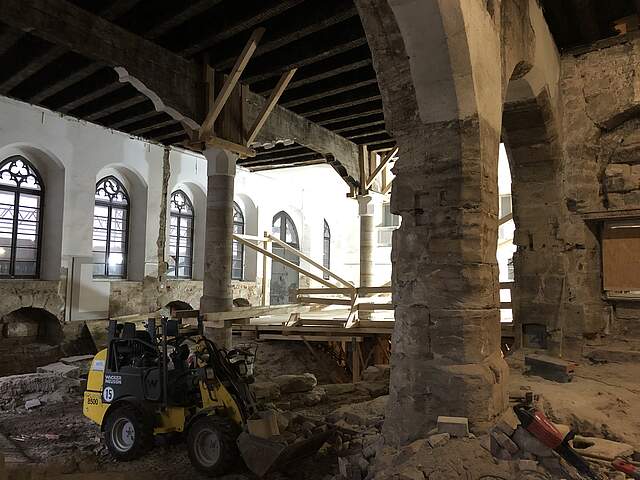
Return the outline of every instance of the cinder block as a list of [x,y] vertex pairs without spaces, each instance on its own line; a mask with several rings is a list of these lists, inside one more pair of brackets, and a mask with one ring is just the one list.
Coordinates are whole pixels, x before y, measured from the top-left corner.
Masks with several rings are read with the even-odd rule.
[[458,417],[438,416],[437,423],[438,433],[449,433],[453,437],[467,437],[469,434],[468,418],[464,417]]

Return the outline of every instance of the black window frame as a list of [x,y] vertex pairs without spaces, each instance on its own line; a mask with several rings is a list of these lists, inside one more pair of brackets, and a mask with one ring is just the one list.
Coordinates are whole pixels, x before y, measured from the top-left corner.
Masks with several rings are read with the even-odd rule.
[[[245,268],[244,245],[240,242],[233,240],[232,245],[232,253],[231,276],[232,280],[242,281],[244,278]],[[241,208],[235,201],[233,204],[233,234],[245,234],[245,218]]]
[[[0,162],[0,175],[4,176],[4,171],[5,165],[10,164],[16,166],[17,162],[21,162],[26,171],[26,175],[23,173],[18,174],[10,171],[8,175],[17,184],[14,186],[0,184],[0,190],[6,192],[11,192],[14,196],[12,207],[13,207],[13,223],[11,233],[11,240],[9,266],[9,274],[0,274],[0,278],[5,279],[38,279],[40,275],[42,244],[42,231],[45,191],[45,184],[39,172],[31,162],[22,156],[18,155],[13,155]],[[20,194],[22,193],[38,197],[38,217],[36,223],[36,247],[35,272],[31,275],[16,275],[17,251],[18,229],[20,205]],[[34,182],[38,185],[38,189],[26,188],[22,186],[29,178],[33,178]]]
[[[183,190],[177,189],[171,195],[169,204],[170,218],[176,218],[176,235],[171,235],[171,223],[169,233],[170,243],[172,237],[176,239],[176,258],[173,267],[169,267],[167,271],[167,276],[179,279],[193,279],[193,273],[194,230],[195,212],[192,201]],[[190,220],[189,234],[186,248],[188,255],[181,255],[181,251],[180,242],[183,237],[180,235],[181,227],[181,222]],[[180,275],[180,258],[186,257],[190,259],[189,271],[189,275]],[[183,202],[180,204],[175,201],[178,196],[182,196]],[[175,212],[173,206],[175,206]]]
[[[93,278],[98,279],[126,279],[128,272],[129,250],[129,231],[131,204],[130,197],[122,181],[113,175],[107,175],[99,180],[96,184],[95,195],[105,181],[111,181],[116,184],[126,200],[126,204],[114,203],[113,199],[117,194],[109,195],[110,200],[108,201],[95,198],[94,205],[94,223],[92,227],[92,241],[95,241],[95,206],[107,207],[107,229],[105,241],[104,262],[93,262],[94,266]],[[109,274],[109,259],[111,240],[111,225],[113,217],[113,211],[114,207],[125,211],[126,220],[123,224],[123,252],[118,252],[123,254],[123,267],[122,274],[118,275],[113,275]],[[104,265],[104,270],[103,274],[95,274],[95,265]],[[92,249],[92,253],[103,253]]]

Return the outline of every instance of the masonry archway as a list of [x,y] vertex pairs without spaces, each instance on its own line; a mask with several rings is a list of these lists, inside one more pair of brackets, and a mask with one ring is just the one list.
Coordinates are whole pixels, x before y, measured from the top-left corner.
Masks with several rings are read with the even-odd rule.
[[9,375],[34,372],[37,367],[55,362],[62,356],[61,345],[63,338],[62,325],[57,317],[43,308],[23,307],[4,315],[0,319],[0,375]]
[[508,369],[500,355],[499,288],[496,252],[498,217],[497,173],[503,106],[510,78],[523,76],[535,65],[539,52],[537,35],[547,35],[552,45],[550,34],[537,28],[536,18],[544,20],[537,2],[526,0],[499,3],[425,0],[356,0],[372,54],[383,103],[386,126],[398,144],[401,154],[394,168],[395,177],[391,203],[392,212],[402,216],[402,226],[394,232],[392,258],[393,270],[392,279],[396,324],[393,338],[390,398],[383,432],[389,444],[403,444],[425,436],[439,415],[466,416],[477,430],[489,425],[507,406],[506,388]]

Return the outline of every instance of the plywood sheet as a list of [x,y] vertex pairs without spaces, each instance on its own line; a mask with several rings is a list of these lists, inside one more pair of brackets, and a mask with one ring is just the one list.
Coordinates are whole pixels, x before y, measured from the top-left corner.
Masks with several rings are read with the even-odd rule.
[[602,238],[603,256],[602,260],[603,266],[603,279],[604,289],[608,291],[640,291],[640,219],[636,222],[614,223],[605,223]]

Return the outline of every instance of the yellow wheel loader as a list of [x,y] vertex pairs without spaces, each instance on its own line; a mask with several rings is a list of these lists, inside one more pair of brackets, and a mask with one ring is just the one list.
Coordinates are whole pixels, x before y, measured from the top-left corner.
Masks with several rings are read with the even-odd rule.
[[180,433],[186,440],[190,460],[196,469],[211,476],[222,475],[236,467],[241,458],[252,472],[261,476],[299,458],[315,453],[333,432],[328,431],[292,445],[280,441],[276,422],[261,410],[249,388],[253,378],[255,351],[248,347],[239,347],[229,351],[219,348],[203,335],[203,326],[200,318],[197,327],[183,327],[178,321],[162,318],[160,326],[151,318],[145,330],[137,330],[135,324],[109,321],[107,348],[97,353],[92,362],[84,395],[83,414],[101,427],[108,450],[116,460],[125,461],[139,458],[153,446],[155,436]]

